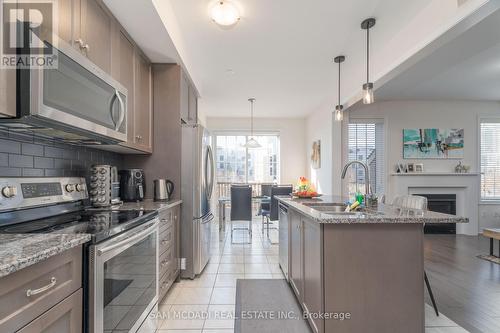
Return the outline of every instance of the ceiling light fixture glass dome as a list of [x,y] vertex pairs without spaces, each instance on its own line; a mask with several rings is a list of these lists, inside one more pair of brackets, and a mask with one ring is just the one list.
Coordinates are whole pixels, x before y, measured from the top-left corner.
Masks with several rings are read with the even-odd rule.
[[222,0],[215,3],[211,9],[211,17],[213,21],[219,25],[224,27],[228,27],[236,24],[240,19],[240,14],[238,9],[232,2],[228,1],[222,1]]

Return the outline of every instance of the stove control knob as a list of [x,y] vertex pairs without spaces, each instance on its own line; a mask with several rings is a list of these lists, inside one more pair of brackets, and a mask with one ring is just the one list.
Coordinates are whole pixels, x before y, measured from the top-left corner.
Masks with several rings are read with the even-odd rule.
[[72,184],[66,184],[65,186],[65,190],[69,193],[74,192],[75,190],[75,186]]
[[1,191],[2,195],[7,198],[11,198],[17,195],[17,188],[13,186],[5,186],[7,187],[3,187]]
[[101,174],[105,174],[106,173],[106,169],[102,168],[104,169],[100,169],[99,171]]
[[94,196],[98,194],[98,191],[96,190],[92,190],[91,189],[90,194]]
[[91,188],[97,188],[98,186],[99,185],[95,182],[91,182],[90,185]]
[[97,177],[97,176],[92,176],[91,175],[90,180],[94,182],[95,180],[96,182],[98,178]]
[[75,186],[77,192],[81,192],[85,191],[85,185],[83,184],[76,184],[76,188]]
[[103,203],[105,200],[105,198],[103,197],[99,197],[98,200],[99,202]]

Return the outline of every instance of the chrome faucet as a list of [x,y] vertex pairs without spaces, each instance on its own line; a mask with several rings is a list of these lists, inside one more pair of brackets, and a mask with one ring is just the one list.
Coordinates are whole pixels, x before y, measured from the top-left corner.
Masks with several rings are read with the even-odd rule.
[[370,176],[369,169],[366,163],[359,161],[351,161],[346,164],[343,169],[341,177],[343,179],[345,178],[347,171],[350,166],[354,164],[358,164],[362,166],[364,168],[365,174],[365,192],[366,190],[365,196],[367,197],[371,196],[370,181]]

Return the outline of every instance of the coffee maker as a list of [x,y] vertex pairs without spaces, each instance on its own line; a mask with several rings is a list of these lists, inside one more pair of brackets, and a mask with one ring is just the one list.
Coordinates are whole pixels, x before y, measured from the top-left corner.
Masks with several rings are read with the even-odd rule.
[[123,201],[132,202],[142,201],[144,198],[146,189],[144,171],[141,169],[125,169],[119,171],[120,179],[120,196]]

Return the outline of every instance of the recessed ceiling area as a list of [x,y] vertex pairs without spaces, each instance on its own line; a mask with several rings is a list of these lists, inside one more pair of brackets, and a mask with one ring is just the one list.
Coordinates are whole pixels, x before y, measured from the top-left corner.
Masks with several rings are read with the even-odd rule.
[[360,86],[363,80],[365,36],[360,27],[361,20],[371,16],[377,17],[378,26],[373,29],[373,46],[390,37],[404,22],[426,5],[428,0],[409,0],[405,1],[389,0],[370,1],[362,0],[343,1],[339,0],[320,1],[276,0],[257,0],[251,1],[233,0],[241,9],[241,20],[231,29],[222,29],[211,21],[208,14],[213,1],[187,0],[169,0],[176,16],[187,50],[192,57],[192,69],[200,80],[201,103],[207,116],[248,117],[247,98],[256,97],[255,117],[304,117],[330,96],[336,96],[336,67],[332,60],[337,54],[348,53],[344,74],[351,75],[349,67],[361,66],[358,79]]
[[[342,83],[343,95],[347,99],[360,90],[366,76],[366,33],[360,29],[360,22],[369,17],[376,17],[377,24],[370,33],[372,60],[371,68],[374,79],[388,67],[392,67],[413,45],[407,45],[415,33],[405,28],[414,28],[417,19],[421,21],[431,15],[432,19],[449,17],[458,9],[457,0],[352,0],[348,1],[336,0],[307,1],[291,0],[230,0],[240,8],[241,19],[231,28],[221,28],[210,19],[210,8],[217,0],[104,0],[118,19],[153,62],[177,62],[183,66],[200,94],[199,109],[207,117],[248,117],[248,97],[256,97],[255,117],[304,117],[324,105],[336,105],[337,69],[332,59],[339,54],[346,55]],[[421,32],[431,28],[429,23]]]
[[439,100],[467,100],[500,101],[500,34],[498,28],[500,24],[500,10],[497,10],[462,34],[441,47],[406,70],[379,88],[376,93],[379,99],[388,100]]

